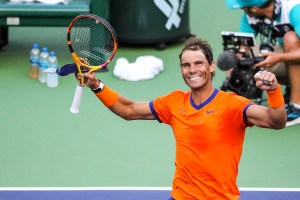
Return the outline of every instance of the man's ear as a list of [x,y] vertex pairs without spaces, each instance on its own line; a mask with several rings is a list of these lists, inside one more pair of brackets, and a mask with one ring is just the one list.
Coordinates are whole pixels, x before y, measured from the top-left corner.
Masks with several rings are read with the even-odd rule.
[[217,62],[213,61],[212,62],[210,66],[210,72],[211,72],[215,71],[216,63]]

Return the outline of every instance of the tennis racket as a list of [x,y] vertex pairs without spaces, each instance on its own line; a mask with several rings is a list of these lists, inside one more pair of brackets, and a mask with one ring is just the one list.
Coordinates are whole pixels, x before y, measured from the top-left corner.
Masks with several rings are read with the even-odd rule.
[[[112,26],[105,20],[98,16],[91,14],[81,14],[74,18],[71,22],[68,28],[68,32],[67,37],[69,49],[74,60],[79,74],[87,71],[92,72],[99,70],[101,68],[106,67],[110,63],[114,56],[116,52],[118,44],[117,36]],[[83,91],[84,87],[84,82],[83,77],[77,85],[75,93],[71,107],[70,112],[74,113],[78,113],[81,101]]]

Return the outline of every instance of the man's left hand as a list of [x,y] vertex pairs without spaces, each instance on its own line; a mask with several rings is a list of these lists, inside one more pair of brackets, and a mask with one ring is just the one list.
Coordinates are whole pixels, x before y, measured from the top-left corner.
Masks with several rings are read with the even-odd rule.
[[263,71],[258,71],[254,76],[254,78],[256,82],[256,87],[262,90],[275,90],[278,86],[278,82],[276,78],[275,74],[272,73],[265,70]]

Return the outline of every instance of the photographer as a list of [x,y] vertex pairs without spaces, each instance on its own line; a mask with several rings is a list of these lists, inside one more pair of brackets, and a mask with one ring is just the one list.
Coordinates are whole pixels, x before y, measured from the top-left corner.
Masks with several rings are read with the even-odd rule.
[[[244,12],[241,20],[240,29],[241,32],[253,33],[256,35],[260,35],[261,42],[266,44],[260,46],[263,47],[272,45],[273,49],[269,52],[263,51],[259,52],[256,46],[257,51],[253,50],[256,56],[261,56],[265,58],[264,60],[259,62],[254,65],[256,67],[263,67],[267,70],[275,74],[280,82],[289,86],[290,88],[290,98],[286,105],[287,117],[287,122],[286,126],[290,126],[300,124],[300,0],[226,0],[227,6],[232,9],[241,8]],[[227,78],[230,76],[230,72],[227,72]]]

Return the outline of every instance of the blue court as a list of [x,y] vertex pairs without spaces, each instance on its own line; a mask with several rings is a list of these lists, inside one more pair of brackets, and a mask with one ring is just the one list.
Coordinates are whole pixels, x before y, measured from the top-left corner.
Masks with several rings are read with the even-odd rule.
[[[158,188],[134,187],[115,187],[111,188],[107,187],[99,188],[96,187],[92,188],[85,188],[6,188],[0,188],[0,199],[11,200],[80,200],[149,200],[167,200],[170,196],[170,192],[171,188],[165,187]],[[300,189],[296,189],[264,188],[260,189],[256,188],[241,188],[241,196],[240,200],[293,200],[300,199]]]

